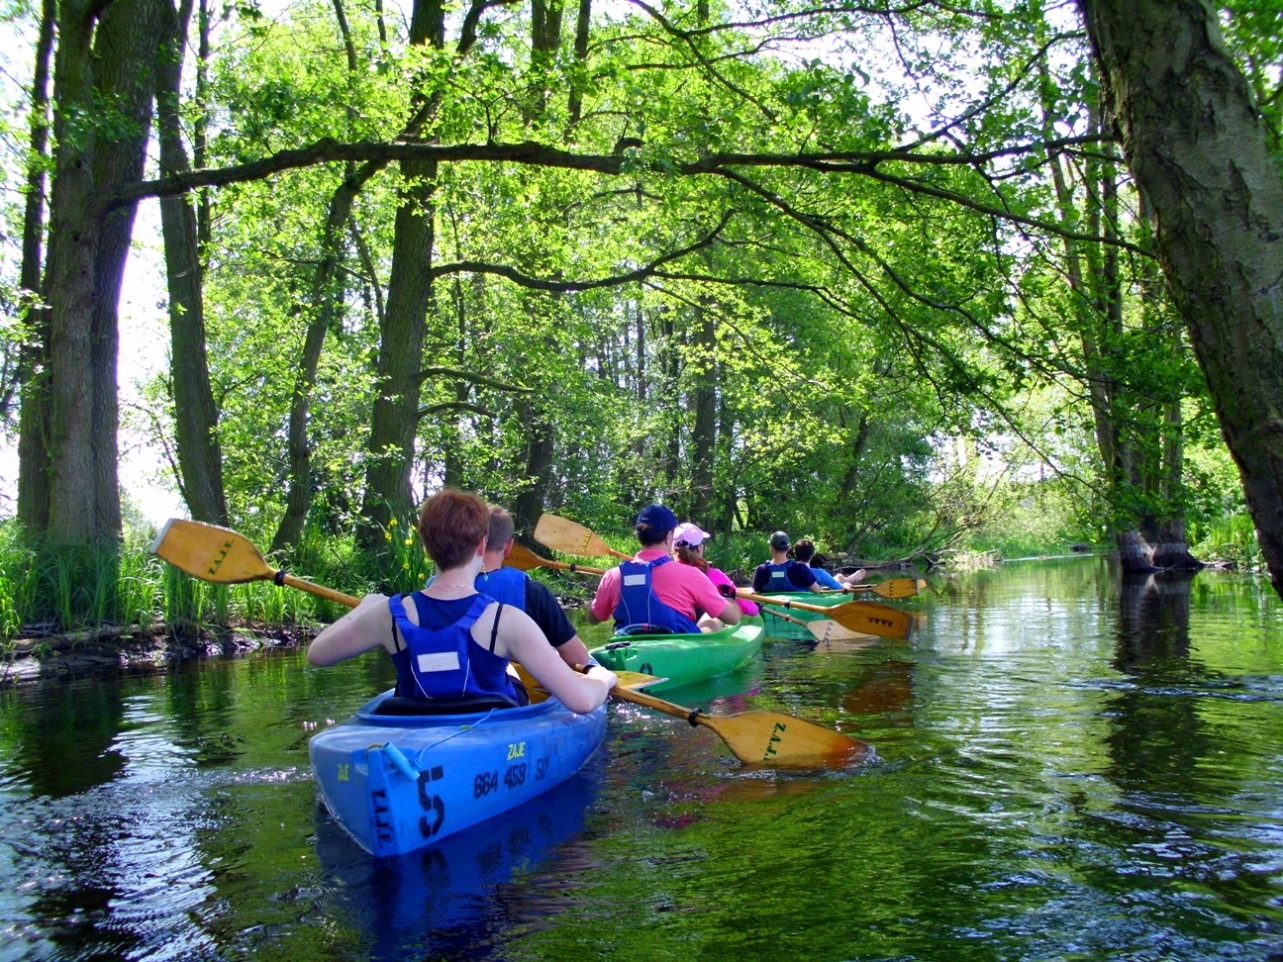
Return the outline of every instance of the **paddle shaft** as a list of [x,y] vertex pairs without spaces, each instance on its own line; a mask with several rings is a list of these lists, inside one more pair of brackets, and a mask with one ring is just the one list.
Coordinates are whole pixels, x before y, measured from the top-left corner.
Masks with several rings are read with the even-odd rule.
[[539,567],[543,567],[566,571],[583,573],[596,576],[601,576],[606,572],[602,569],[588,567],[572,563],[565,563],[542,558],[520,544],[514,544],[512,549],[506,560],[511,566],[523,570]]

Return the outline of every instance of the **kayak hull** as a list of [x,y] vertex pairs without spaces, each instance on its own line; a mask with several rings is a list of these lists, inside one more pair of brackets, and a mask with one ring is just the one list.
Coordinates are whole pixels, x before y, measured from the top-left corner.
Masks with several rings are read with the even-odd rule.
[[589,652],[599,663],[613,670],[634,671],[661,677],[664,681],[648,687],[647,691],[661,691],[713,678],[735,670],[755,658],[760,651],[765,629],[760,618],[752,617],[715,632],[701,633],[649,634],[614,637],[608,644],[593,649]]
[[604,705],[585,715],[576,715],[554,698],[530,706],[457,714],[417,715],[379,715],[376,709],[393,694],[388,691],[366,703],[348,720],[312,737],[308,753],[322,797],[331,814],[362,848],[376,856],[395,856],[431,845],[455,833],[525,803],[575,774],[595,751],[604,737],[606,710]]

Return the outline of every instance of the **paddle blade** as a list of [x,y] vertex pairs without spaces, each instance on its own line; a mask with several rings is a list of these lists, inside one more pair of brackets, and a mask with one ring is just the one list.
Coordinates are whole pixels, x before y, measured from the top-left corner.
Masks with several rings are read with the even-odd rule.
[[[920,586],[919,581],[911,578],[902,578],[898,579],[890,579],[870,585],[867,588],[881,597],[892,600],[916,596]],[[921,585],[925,586],[925,581],[921,581]]]
[[751,711],[727,716],[696,716],[696,722],[714,730],[742,762],[772,766],[812,768],[823,767],[836,768],[865,759],[871,750],[868,745],[839,732],[789,715],[771,711]]
[[819,643],[828,643],[834,641],[865,640],[876,640],[877,636],[868,633],[856,631],[839,624],[831,619],[824,618],[811,622],[802,622]]
[[191,575],[210,582],[236,584],[273,578],[275,573],[266,563],[255,545],[243,536],[227,528],[184,519],[169,519],[149,548],[150,552]]
[[546,561],[519,543],[515,543],[505,561],[506,564],[523,571],[528,571],[547,566],[553,566],[551,562]]
[[535,527],[534,538],[540,543],[555,550],[574,555],[596,557],[608,555],[627,559],[631,557],[610,547],[593,531],[566,519],[546,513],[541,515]]
[[707,727],[717,733],[738,759],[745,763],[800,768],[839,767],[864,758],[871,750],[867,744],[828,728],[778,712],[756,711],[727,716],[710,716],[642,692],[617,687],[611,691],[613,697],[682,718],[691,724]]
[[621,670],[615,671],[619,687],[632,690],[644,689],[667,680],[667,678],[655,676],[638,672]]
[[874,603],[857,601],[831,607],[823,613],[840,625],[856,631],[888,638],[908,639],[914,625],[914,615],[898,609]]

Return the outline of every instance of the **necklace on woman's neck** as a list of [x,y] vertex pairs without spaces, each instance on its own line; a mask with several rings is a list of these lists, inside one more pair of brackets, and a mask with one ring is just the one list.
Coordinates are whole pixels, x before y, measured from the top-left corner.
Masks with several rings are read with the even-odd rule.
[[469,584],[459,583],[449,583],[441,581],[434,581],[432,587],[450,588],[457,589],[473,589],[474,585],[470,583]]

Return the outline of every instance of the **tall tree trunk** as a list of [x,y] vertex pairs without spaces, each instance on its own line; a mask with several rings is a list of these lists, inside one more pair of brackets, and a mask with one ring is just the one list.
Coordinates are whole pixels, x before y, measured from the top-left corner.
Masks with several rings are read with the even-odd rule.
[[[226,526],[228,519],[222,474],[222,456],[218,436],[218,410],[210,383],[203,306],[203,269],[200,258],[196,213],[187,194],[162,197],[160,203],[169,299],[169,315],[171,335],[171,375],[175,414],[176,444],[183,496],[194,519]],[[177,11],[165,0],[166,27],[157,63],[157,110],[162,174],[185,173],[191,167],[183,144],[180,112],[181,72],[192,7],[192,0],[184,0]]]
[[[420,376],[427,315],[432,296],[431,268],[435,237],[435,213],[432,201],[435,191],[436,163],[431,161],[406,161],[401,164],[402,190],[394,226],[393,254],[386,314],[380,330],[380,343],[361,519],[357,534],[359,544],[368,551],[381,550],[384,531],[393,517],[405,518],[413,508],[410,481],[419,416]],[[444,0],[417,0],[411,22],[410,43],[444,46]],[[434,101],[426,102],[423,113],[434,111]]]
[[[52,193],[49,278],[50,334],[49,482],[48,535],[57,542],[119,539],[121,523],[116,436],[118,413],[116,370],[118,345],[117,306],[136,206],[123,204],[104,216],[101,204],[122,183],[141,178],[150,123],[157,39],[161,28],[159,4],[153,0],[122,0],[107,7],[95,31],[95,6],[70,0],[60,10],[55,78],[58,147]],[[102,103],[113,106],[112,139],[81,123],[82,118],[101,116]]]
[[29,337],[20,349],[17,382],[22,393],[19,418],[18,519],[28,530],[42,532],[48,527],[49,490],[47,430],[49,412],[48,373],[50,335],[48,311],[41,293],[44,288],[42,281],[47,178],[45,172],[49,146],[49,79],[57,11],[57,0],[44,0],[35,55],[31,115],[30,166],[27,175],[20,282],[28,309]]
[[1160,259],[1210,388],[1226,442],[1237,463],[1262,550],[1276,590],[1283,597],[1283,308],[1283,178],[1268,150],[1265,129],[1244,78],[1224,48],[1215,7],[1202,0],[1177,0],[1161,4],[1137,4],[1122,0],[1079,0],[1094,51],[1100,63],[1109,107],[1120,130],[1129,166],[1149,201]]
[[698,359],[687,365],[687,371],[696,379],[691,391],[694,419],[686,463],[690,465],[691,487],[689,498],[689,516],[707,524],[713,497],[713,480],[717,447],[716,428],[716,401],[718,390],[719,361],[717,355],[716,326],[711,312],[702,303],[695,311],[695,346]]
[[[575,62],[582,67],[587,62],[590,34],[592,0],[579,0],[574,45]],[[568,98],[569,123],[567,124],[566,137],[568,141],[573,140],[575,135],[575,128],[581,119],[582,109],[582,88],[578,82],[571,86]]]
[[532,531],[547,501],[555,450],[555,434],[548,414],[539,400],[522,398],[516,403],[520,421],[526,427],[525,468],[525,478],[530,479],[519,492],[512,507],[512,511],[518,531]]

